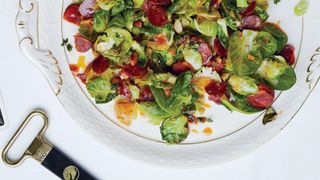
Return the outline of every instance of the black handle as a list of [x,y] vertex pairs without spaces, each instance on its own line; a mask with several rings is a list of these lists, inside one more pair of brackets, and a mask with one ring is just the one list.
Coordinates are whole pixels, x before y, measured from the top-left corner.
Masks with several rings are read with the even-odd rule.
[[77,164],[69,158],[62,152],[54,147],[52,149],[46,157],[42,162],[41,164],[49,170],[55,174],[62,179],[73,180],[93,180],[97,179],[95,178],[83,169]]

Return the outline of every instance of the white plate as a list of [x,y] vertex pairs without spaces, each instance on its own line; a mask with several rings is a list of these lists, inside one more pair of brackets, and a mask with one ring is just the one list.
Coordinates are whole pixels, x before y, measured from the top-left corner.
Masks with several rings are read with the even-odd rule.
[[[288,91],[280,93],[273,106],[279,114],[277,120],[266,125],[262,124],[263,113],[251,115],[245,115],[238,113],[231,113],[221,106],[213,105],[206,113],[215,122],[193,127],[201,132],[205,127],[211,127],[214,132],[211,136],[206,136],[201,133],[191,133],[186,141],[179,145],[167,145],[161,139],[159,127],[151,125],[143,118],[134,121],[132,126],[127,127],[118,122],[114,116],[112,103],[105,105],[95,105],[93,100],[88,94],[85,88],[72,74],[69,69],[69,63],[76,63],[80,55],[74,51],[70,53],[60,46],[63,38],[68,38],[73,42],[73,36],[77,31],[77,27],[62,20],[63,11],[72,0],[39,1],[33,0],[21,0],[16,23],[20,46],[23,53],[39,67],[47,78],[49,83],[64,107],[78,124],[95,138],[115,150],[135,159],[146,162],[163,166],[180,167],[200,167],[210,165],[214,165],[234,159],[255,149],[267,141],[286,126],[303,105],[319,79],[320,48],[311,53],[303,53],[306,47],[303,43],[308,30],[304,27],[307,20],[293,15],[293,9],[297,0],[283,0],[279,5],[270,7],[270,21],[281,23],[281,27],[288,33],[290,43],[296,47],[297,63],[294,67],[298,77],[296,85]],[[86,63],[92,62],[93,57],[90,52],[86,54]]]

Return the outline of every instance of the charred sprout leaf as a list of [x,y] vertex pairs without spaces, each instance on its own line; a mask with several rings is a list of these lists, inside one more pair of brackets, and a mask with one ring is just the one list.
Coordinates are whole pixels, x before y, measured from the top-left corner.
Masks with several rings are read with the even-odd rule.
[[107,96],[106,103],[107,103],[115,99],[118,95],[118,93],[109,93]]
[[175,57],[171,54],[167,52],[169,51],[153,51],[153,52],[152,56],[156,59],[158,60],[167,66],[171,66],[175,61]]
[[262,21],[266,21],[269,17],[269,15],[266,10],[258,6],[257,6],[255,10],[255,11],[259,17],[260,17]]
[[264,60],[261,66],[257,72],[257,74],[267,82],[270,86],[276,90],[287,90],[289,89],[295,84],[296,80],[296,75],[292,67],[288,65],[285,61],[283,57],[280,56],[276,56],[276,59],[270,59]]
[[254,41],[258,34],[258,32],[250,30],[245,30],[242,32],[238,31],[234,33],[233,34],[230,38],[229,40],[228,57],[228,62],[231,66],[232,71],[237,75],[242,76],[249,75],[255,73],[258,68],[260,67],[262,60],[261,53],[256,50],[260,48],[253,45]]
[[82,21],[80,25],[79,32],[82,36],[88,39],[93,42],[95,41],[98,35],[96,31],[95,33],[94,26],[94,24],[92,20],[86,20]]
[[106,30],[106,35],[99,36],[95,44],[95,49],[96,47],[97,52],[101,53],[102,56],[106,57],[114,63],[117,64],[122,64],[121,60],[128,55],[132,45],[132,37],[130,33],[126,30],[117,28],[110,28]]
[[110,87],[111,87],[111,85],[109,81],[100,77],[88,82],[87,87],[87,89],[89,93],[95,100],[97,104],[106,103],[110,100],[110,96],[108,99],[108,94],[113,92]]
[[249,77],[245,76],[238,76],[232,75],[228,81],[233,90],[237,93],[241,95],[247,96],[255,93],[258,92],[258,87],[255,82],[255,80]]
[[174,117],[166,119],[162,124],[160,128],[161,133],[162,137],[163,140],[170,144],[178,144],[185,140],[189,134],[188,121],[186,117],[184,116],[177,116],[179,117]]
[[109,21],[109,11],[101,10],[99,10],[94,13],[94,30],[97,32],[104,32],[107,28]]
[[276,120],[278,114],[277,113],[274,108],[270,107],[266,110],[266,112],[263,119],[263,124],[266,125],[266,124],[271,122],[275,120]]
[[270,23],[265,23],[264,27],[263,25],[263,30],[269,33],[276,39],[277,43],[277,52],[279,53],[285,46],[288,42],[288,37],[286,33],[284,32],[278,27],[274,24]]
[[300,2],[295,6],[294,11],[295,15],[300,16],[304,15],[308,10],[309,6],[309,1],[307,0],[300,0]]

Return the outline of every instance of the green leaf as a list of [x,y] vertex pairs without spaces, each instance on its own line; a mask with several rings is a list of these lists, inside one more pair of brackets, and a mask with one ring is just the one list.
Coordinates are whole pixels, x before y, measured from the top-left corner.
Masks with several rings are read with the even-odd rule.
[[151,123],[155,125],[160,125],[163,120],[169,117],[168,113],[164,111],[158,106],[156,102],[151,102],[145,101],[147,102],[141,102],[138,107],[142,113],[143,112],[145,113],[152,119]]
[[262,21],[266,21],[269,17],[269,15],[266,10],[258,6],[257,6],[255,10],[255,11],[259,17],[260,17]]
[[169,73],[155,73],[153,74],[152,83],[155,87],[160,88],[172,88],[175,83],[176,83],[177,77],[168,72]]
[[160,108],[168,113],[171,113],[172,110],[168,109],[168,107],[167,98],[163,89],[157,88],[153,86],[150,86],[151,91],[154,97],[156,102]]
[[118,14],[118,15],[112,18],[109,23],[108,27],[111,28],[111,27],[114,28],[122,28],[126,26],[126,23],[124,17],[120,14]]
[[135,41],[133,41],[132,44],[131,49],[137,52],[139,56],[138,63],[139,66],[144,67],[146,65],[147,61],[148,60],[146,55],[145,52],[145,47],[144,47],[140,44]]
[[270,23],[265,23],[264,27],[263,25],[263,30],[270,33],[277,41],[277,52],[279,53],[285,46],[288,42],[288,37],[286,33],[284,31],[274,24]]
[[131,34],[126,30],[117,28],[110,28],[106,30],[106,35],[99,36],[95,44],[95,47],[97,51],[98,52],[105,57],[109,58],[109,60],[114,61],[112,62],[119,65],[123,62],[119,61],[123,59],[123,57],[128,57],[128,54],[131,48],[133,42]]
[[130,30],[133,28],[133,24],[135,20],[135,15],[133,10],[127,10],[123,12],[123,16],[126,22],[126,27],[129,31]]
[[255,80],[249,77],[245,76],[238,76],[232,75],[229,80],[228,82],[232,88],[235,92],[241,95],[247,96],[258,92],[258,86],[256,85]]
[[[292,67],[287,64],[281,60],[277,60],[267,59],[268,60],[264,60],[261,66],[257,72],[257,74],[267,82],[270,86],[276,90],[287,90],[291,88],[296,82],[296,75]],[[275,57],[283,59],[283,57],[279,56]]]
[[125,10],[126,6],[125,1],[123,0],[116,0],[116,2],[114,6],[112,7],[111,12],[111,16],[115,16],[119,14],[120,13]]
[[202,57],[198,50],[199,49],[196,49],[191,47],[188,47],[184,48],[184,49],[182,53],[185,61],[192,65],[192,67],[196,70],[200,69],[202,66]]
[[234,99],[233,101],[228,101],[230,100],[226,97],[225,96],[221,98],[222,102],[222,103],[225,107],[231,111],[234,111],[239,112],[245,114],[252,114],[257,113],[262,111],[264,109],[252,107],[248,102],[247,100],[247,96],[245,96],[238,94],[229,87],[228,86],[229,91],[232,95]]
[[272,56],[275,52],[276,54],[277,48],[277,42],[275,38],[269,33],[264,31],[260,31],[253,42],[253,47],[255,50],[253,51],[257,51],[261,53],[263,59]]
[[189,134],[188,121],[186,117],[184,116],[177,116],[179,117],[174,117],[166,119],[162,124],[160,128],[161,136],[162,134],[162,139],[166,141],[167,143],[172,144],[178,144],[185,140]]
[[294,11],[295,15],[299,16],[303,16],[306,12],[307,13],[309,6],[309,1],[307,0],[300,0],[300,2],[295,6]]
[[91,20],[85,20],[80,23],[79,32],[81,35],[87,39],[88,39],[93,42],[96,40],[98,35],[96,31],[95,33],[94,26]]
[[94,13],[94,30],[97,32],[104,32],[106,29],[108,25],[109,21],[109,11],[101,10],[99,10]]
[[218,38],[223,46],[227,49],[229,45],[229,37],[227,27],[227,20],[225,19],[219,19],[218,21],[219,27],[218,31],[217,35],[218,33]]
[[117,3],[117,0],[99,0],[97,3],[98,6],[102,9],[108,11],[112,9]]
[[245,30],[242,32],[238,32],[240,31],[234,32],[229,41],[228,56],[228,62],[232,67],[232,71],[237,75],[242,76],[249,75],[255,73],[260,66],[262,61],[262,58],[260,52],[255,50],[259,48],[254,46],[253,47],[254,40],[258,34],[258,32],[250,30]]
[[143,6],[144,2],[144,0],[133,0],[134,4],[134,8],[141,8]]
[[182,95],[186,96],[190,95],[191,89],[192,89],[191,85],[192,79],[192,73],[189,71],[187,71],[187,72],[180,74],[174,86],[171,91],[171,93],[173,96]]
[[248,6],[248,4],[247,0],[236,0],[237,4],[237,8],[238,7],[244,8]]
[[153,52],[152,56],[156,59],[158,60],[167,66],[171,66],[174,62],[175,64],[175,57],[171,54],[167,52],[169,51],[153,51]]
[[206,36],[214,37],[218,34],[217,33],[219,27],[218,24],[214,21],[209,20],[205,20],[202,22],[198,24],[197,20],[194,20],[195,26],[195,27],[197,30],[197,31]]
[[179,76],[175,84],[171,90],[171,95],[168,99],[166,96],[163,89],[157,88],[154,86],[150,86],[151,91],[154,97],[156,102],[160,108],[169,114],[173,116],[174,115],[180,115],[182,112],[183,106],[186,105],[190,104],[194,98],[196,98],[192,93],[192,87],[191,83],[192,79],[192,73],[190,72],[185,72]]
[[107,80],[100,77],[88,82],[87,86],[86,86],[89,93],[93,98],[95,98],[96,103],[99,104],[108,102],[108,94],[113,92],[110,87],[111,86],[110,81]]
[[226,22],[227,26],[231,28],[231,29],[236,31],[238,27],[237,26],[237,21],[234,17],[230,16],[226,17]]

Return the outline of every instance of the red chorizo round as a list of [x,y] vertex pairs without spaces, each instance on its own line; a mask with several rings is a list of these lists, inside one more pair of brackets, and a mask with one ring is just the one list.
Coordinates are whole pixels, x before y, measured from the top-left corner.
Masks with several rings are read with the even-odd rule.
[[109,66],[108,59],[100,55],[100,56],[95,59],[92,63],[92,69],[95,73],[100,74],[104,73],[108,68]]
[[148,86],[144,86],[146,87],[141,88],[139,101],[153,101],[155,100],[150,88]]
[[209,100],[210,100],[218,104],[222,104],[221,99],[225,94],[226,96],[227,90],[227,84],[223,82],[221,82],[211,81],[211,83],[205,87],[205,89],[209,96]]
[[260,29],[262,23],[261,19],[258,15],[252,14],[253,15],[249,15],[242,18],[241,22],[240,29],[247,29],[256,30]]
[[80,12],[79,11],[80,4],[72,4],[70,5],[66,8],[66,9],[64,13],[64,16],[63,16],[66,21],[74,24],[79,26],[83,18]]
[[268,85],[260,84],[258,93],[248,96],[247,99],[248,103],[253,107],[260,108],[265,108],[270,107],[273,103],[275,95],[275,94],[274,90],[267,86]]
[[148,12],[148,18],[151,24],[158,27],[162,27],[168,23],[168,17],[166,9],[164,7],[152,5],[149,5]]
[[84,37],[80,35],[76,35],[74,36],[75,40],[75,47],[77,51],[83,53],[89,51],[92,47],[92,42]]
[[295,62],[295,52],[294,54],[295,48],[291,45],[289,44],[287,45],[281,50],[280,55],[285,58],[286,62],[290,65],[293,65]]
[[193,70],[193,66],[189,63],[185,61],[179,61],[177,62],[172,65],[172,69],[173,73],[178,74],[191,70]]
[[148,73],[148,71],[146,67],[141,67],[138,65],[134,65],[128,64],[123,66],[121,71],[120,74],[124,74],[129,77],[134,78],[141,78]]

